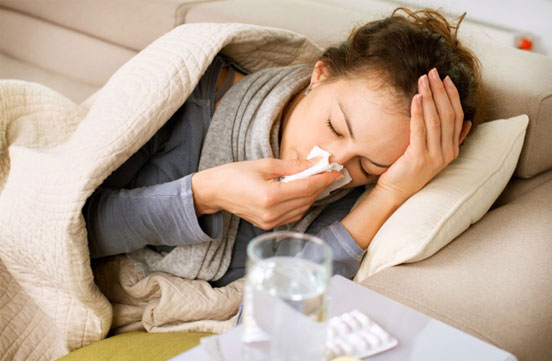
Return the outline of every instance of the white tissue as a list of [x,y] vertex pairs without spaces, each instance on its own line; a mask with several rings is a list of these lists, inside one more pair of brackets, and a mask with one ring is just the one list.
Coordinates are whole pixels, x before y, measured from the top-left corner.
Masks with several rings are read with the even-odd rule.
[[305,170],[295,174],[283,177],[280,181],[285,183],[293,180],[302,179],[322,172],[339,171],[343,174],[343,178],[335,182],[325,189],[317,198],[317,200],[321,199],[329,195],[332,191],[345,185],[352,181],[347,169],[340,164],[336,163],[329,163],[329,158],[332,154],[315,145],[307,157],[308,160],[322,155],[322,159],[315,165]]

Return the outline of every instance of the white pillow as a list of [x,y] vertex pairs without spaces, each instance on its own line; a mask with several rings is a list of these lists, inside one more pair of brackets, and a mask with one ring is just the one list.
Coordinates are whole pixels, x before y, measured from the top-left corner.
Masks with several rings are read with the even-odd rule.
[[402,263],[419,261],[429,257],[453,240],[471,225],[483,217],[506,186],[517,164],[529,120],[527,115],[523,114],[515,117],[487,122],[480,125],[465,140],[458,157],[445,168],[422,189],[411,197],[393,213],[376,234],[369,246],[354,280],[360,282],[383,269]]

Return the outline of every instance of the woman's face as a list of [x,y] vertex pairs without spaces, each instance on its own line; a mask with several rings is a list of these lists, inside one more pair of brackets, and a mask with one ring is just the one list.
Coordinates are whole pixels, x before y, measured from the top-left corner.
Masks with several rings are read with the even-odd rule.
[[368,80],[338,80],[330,82],[323,82],[327,77],[323,62],[318,61],[311,77],[312,86],[309,94],[305,96],[303,92],[299,93],[284,116],[281,132],[280,159],[306,159],[312,148],[316,145],[331,153],[330,161],[342,164],[352,177],[352,181],[345,188],[376,182],[378,177],[403,154],[409,143],[410,130],[409,125],[410,119],[408,115],[393,110],[393,102],[389,93],[372,89]]

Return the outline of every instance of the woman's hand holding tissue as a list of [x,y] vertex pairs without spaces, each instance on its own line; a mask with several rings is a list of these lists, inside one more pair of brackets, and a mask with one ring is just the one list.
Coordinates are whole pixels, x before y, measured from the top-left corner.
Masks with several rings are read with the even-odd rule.
[[459,152],[459,145],[467,134],[471,126],[469,121],[463,122],[463,113],[458,91],[448,76],[442,82],[435,69],[419,79],[418,85],[419,93],[414,96],[411,103],[410,138],[410,143],[403,155],[384,173],[379,177],[376,187],[391,193],[395,197],[403,202],[424,187],[429,181],[458,156]]
[[192,176],[192,191],[194,195],[194,203],[197,216],[225,210],[238,216],[265,230],[271,229],[277,226],[299,220],[310,207],[320,193],[337,180],[343,176],[337,171],[325,172],[287,183],[277,181],[276,178],[300,172],[312,166],[318,162],[319,158],[308,160],[284,160],[267,158],[258,160],[229,163],[201,171]]

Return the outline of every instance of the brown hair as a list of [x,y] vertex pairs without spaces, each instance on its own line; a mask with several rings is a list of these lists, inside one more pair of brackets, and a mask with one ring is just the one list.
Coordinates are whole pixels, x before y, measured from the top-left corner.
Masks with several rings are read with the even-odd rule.
[[[393,11],[391,16],[354,28],[347,39],[338,45],[327,48],[318,60],[323,60],[329,72],[329,81],[344,78],[355,79],[360,74],[370,77],[374,75],[392,90],[403,110],[407,106],[406,113],[410,114],[410,100],[418,91],[417,79],[435,66],[442,80],[449,76],[457,88],[459,93],[465,120],[472,120],[472,131],[479,122],[475,121],[476,112],[481,104],[481,87],[480,62],[472,52],[458,41],[457,36],[458,28],[466,13],[459,18],[456,26],[451,26],[445,17],[435,10],[429,9],[414,11],[400,7]],[[398,15],[399,10],[405,12],[407,16]],[[450,29],[455,29],[454,34]]]

